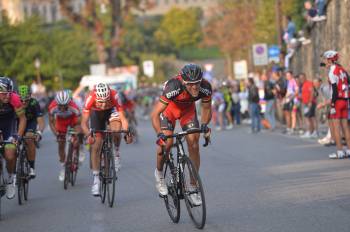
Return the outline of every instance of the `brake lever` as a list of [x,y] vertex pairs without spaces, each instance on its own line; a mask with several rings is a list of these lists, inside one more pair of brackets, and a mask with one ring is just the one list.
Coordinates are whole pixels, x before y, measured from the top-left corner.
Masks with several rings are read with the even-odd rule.
[[204,142],[203,147],[207,147],[211,142],[210,137],[205,137],[205,144]]

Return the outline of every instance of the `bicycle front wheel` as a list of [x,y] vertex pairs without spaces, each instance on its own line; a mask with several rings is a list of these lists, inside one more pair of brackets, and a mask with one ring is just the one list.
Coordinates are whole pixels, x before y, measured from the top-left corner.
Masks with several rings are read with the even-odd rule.
[[171,219],[174,223],[178,223],[180,218],[180,200],[178,195],[177,180],[176,173],[174,176],[171,171],[175,168],[173,163],[167,162],[165,162],[163,167],[164,173],[164,179],[167,186],[168,191],[168,195],[164,196],[164,200],[167,211]]
[[113,207],[115,196],[116,175],[115,165],[114,161],[114,157],[113,153],[111,153],[108,155],[109,163],[108,174],[107,183],[108,201],[110,207]]
[[16,173],[17,173],[16,177],[17,191],[18,204],[21,205],[23,204],[24,198],[24,163],[24,159],[23,161],[24,154],[22,154],[22,150],[18,158],[17,163],[17,169]]
[[71,172],[71,185],[74,186],[76,182],[77,175],[79,164],[79,149],[76,149],[73,158],[74,156],[71,169],[72,174]]
[[24,169],[25,179],[23,181],[23,190],[24,200],[26,201],[28,200],[29,184],[29,179],[30,181],[29,175],[29,171],[30,169],[29,164],[27,160],[28,159],[25,159],[24,166],[25,168]]
[[197,229],[203,229],[205,225],[206,217],[206,208],[204,192],[201,180],[199,175],[192,162],[188,157],[184,157],[182,163],[182,178],[183,186],[182,186],[186,207],[190,217],[195,225]]
[[102,151],[100,157],[100,193],[101,203],[104,203],[106,198],[106,177],[108,173],[108,160],[106,156],[104,155],[104,151]]

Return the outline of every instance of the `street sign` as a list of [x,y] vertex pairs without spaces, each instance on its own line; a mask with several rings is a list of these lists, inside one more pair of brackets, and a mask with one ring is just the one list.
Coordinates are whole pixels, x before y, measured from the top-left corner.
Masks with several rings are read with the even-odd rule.
[[260,44],[254,44],[253,47],[253,61],[255,66],[260,66],[267,65],[268,63],[268,51],[267,44],[262,43]]
[[150,78],[153,78],[154,76],[154,62],[151,60],[147,60],[143,62],[143,73]]
[[273,62],[278,63],[280,62],[280,50],[279,46],[275,45],[271,45],[270,47],[269,45],[268,54],[269,62]]
[[248,77],[248,73],[247,62],[246,60],[243,60],[239,61],[235,61],[234,64],[234,74],[236,79],[244,79]]

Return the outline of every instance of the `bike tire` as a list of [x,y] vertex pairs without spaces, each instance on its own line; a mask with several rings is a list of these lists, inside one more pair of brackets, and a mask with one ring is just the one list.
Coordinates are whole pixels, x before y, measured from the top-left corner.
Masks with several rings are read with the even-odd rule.
[[71,177],[71,185],[74,186],[76,182],[77,175],[79,164],[79,149],[76,149],[76,150],[73,160],[72,172]]
[[[184,196],[185,202],[186,207],[188,212],[191,219],[195,225],[195,227],[199,229],[203,229],[205,225],[206,219],[206,208],[204,191],[200,177],[193,163],[189,158],[185,156],[182,161],[182,188]],[[203,204],[195,206],[192,202],[189,195],[196,193],[200,195]],[[193,182],[195,182],[195,190],[190,189],[192,185],[193,187]]]
[[29,168],[30,170],[29,164],[27,160],[27,159],[24,160],[24,164],[25,170],[24,168],[25,179],[23,181],[23,192],[24,200],[27,201],[28,201],[29,185],[30,180],[29,173]]
[[106,195],[106,173],[107,173],[106,169],[108,166],[108,161],[105,155],[104,156],[104,151],[102,150],[100,158],[100,193],[101,203],[105,203]]
[[24,179],[24,162],[23,158],[25,154],[23,154],[23,151],[21,151],[18,158],[17,165],[16,177],[17,191],[18,204],[21,205],[23,204],[24,200],[24,187],[23,189],[24,183],[23,185]]
[[115,168],[114,157],[113,153],[109,153],[108,156],[109,161],[108,176],[107,186],[108,200],[109,207],[113,207],[115,197],[116,181],[116,173]]
[[70,184],[71,182],[71,174],[72,162],[73,144],[70,142],[69,141],[68,150],[65,166],[64,186],[64,189],[67,190],[69,182]]
[[172,171],[175,168],[173,163],[169,162],[165,162],[163,166],[164,174],[164,179],[168,189],[168,195],[163,197],[166,208],[169,215],[171,219],[174,223],[178,223],[180,219],[180,200],[178,194],[178,187],[176,174],[172,173]]
[[2,219],[2,197],[5,195],[6,191],[6,184],[3,173],[3,162],[1,156],[0,158],[0,222]]

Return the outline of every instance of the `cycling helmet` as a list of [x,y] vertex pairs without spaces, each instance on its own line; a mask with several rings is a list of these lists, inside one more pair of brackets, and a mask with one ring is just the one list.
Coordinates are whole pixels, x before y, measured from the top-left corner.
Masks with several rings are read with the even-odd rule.
[[68,93],[66,92],[68,91],[61,91],[57,92],[57,93],[55,97],[55,99],[58,105],[67,105],[71,99]]
[[7,77],[0,77],[0,92],[12,92],[13,90],[13,83],[11,79]]
[[322,56],[323,58],[333,61],[337,61],[339,57],[339,56],[338,52],[337,52],[333,50],[329,50],[325,52],[324,52]]
[[193,64],[186,64],[181,70],[180,74],[182,78],[185,83],[197,83],[201,81],[202,79],[203,74],[202,70],[199,65]]
[[18,88],[18,94],[19,94],[21,99],[24,100],[29,99],[31,94],[31,92],[30,88],[26,85],[20,85]]
[[107,100],[109,98],[110,94],[110,89],[108,85],[104,83],[100,83],[95,86],[95,90],[96,98],[99,100]]

